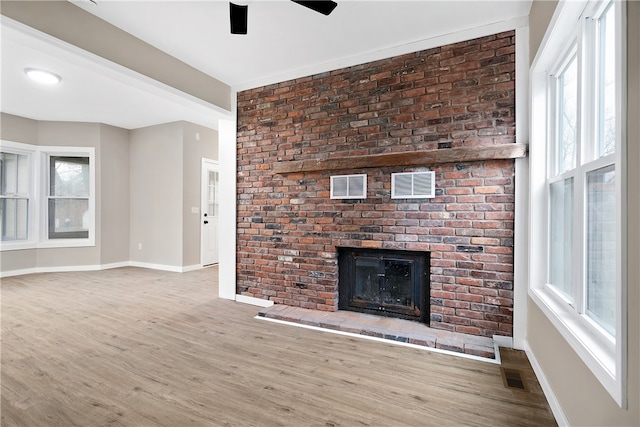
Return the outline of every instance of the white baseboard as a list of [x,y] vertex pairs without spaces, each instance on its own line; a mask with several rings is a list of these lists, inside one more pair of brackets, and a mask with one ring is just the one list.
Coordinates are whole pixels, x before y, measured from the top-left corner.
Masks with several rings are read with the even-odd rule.
[[501,364],[501,360],[500,347],[505,348],[513,348],[513,338],[505,336],[497,335],[493,335],[492,338],[493,339],[495,359],[498,364]]
[[158,264],[141,262],[135,261],[130,261],[128,266],[143,268],[158,270],[173,272],[182,272],[183,267]]
[[257,298],[245,296],[237,294],[236,293],[235,300],[238,302],[262,307],[264,308],[272,306],[274,304],[273,301]]
[[103,270],[117,268],[125,267],[130,266],[130,263],[128,261],[124,261],[124,262],[113,263],[107,264],[103,264],[99,266],[100,268],[98,269]]
[[493,339],[494,343],[498,345],[499,347],[508,348],[513,348],[513,338],[511,337],[499,335],[493,335],[492,339]]
[[0,272],[0,278],[5,278],[15,276],[39,273],[71,272],[78,271],[94,271],[125,267],[138,267],[179,273],[193,271],[203,268],[200,264],[182,267],[148,263],[144,263],[132,261],[125,261],[123,262],[98,265],[55,266],[47,267],[37,267],[25,269],[5,271]]
[[9,277],[29,274],[42,273],[69,272],[78,271],[95,271],[129,266],[129,262],[119,262],[121,263],[116,263],[97,265],[87,265],[65,266],[33,267],[33,268],[0,272],[0,278],[4,278]]
[[535,356],[527,340],[524,340],[524,350],[534,371],[555,418],[559,427],[570,426],[570,425],[559,402],[556,397],[551,386]]
[[37,269],[35,268],[28,268],[30,269],[25,269],[6,271],[0,272],[0,278],[4,278],[9,277],[24,275],[38,273]]

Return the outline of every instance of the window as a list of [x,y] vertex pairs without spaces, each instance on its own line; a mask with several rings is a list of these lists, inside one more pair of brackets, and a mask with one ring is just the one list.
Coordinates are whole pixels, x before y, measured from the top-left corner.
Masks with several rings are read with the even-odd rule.
[[578,86],[577,59],[575,53],[572,53],[567,63],[557,76],[555,87],[556,91],[555,118],[558,125],[556,132],[556,153],[555,164],[557,172],[560,173],[573,169],[576,165],[576,155],[578,132]]
[[89,157],[72,157],[50,156],[49,176],[48,215],[48,239],[81,238],[88,238],[89,228],[89,190],[90,186],[89,167]]
[[589,172],[586,176],[586,223],[585,254],[584,258],[586,279],[584,291],[585,295],[584,311],[587,316],[603,328],[611,337],[615,337],[616,285],[616,207],[615,192],[616,177],[614,164]]
[[3,147],[0,157],[0,233],[2,242],[19,241],[27,241],[29,236],[29,211],[32,197],[31,182],[31,155],[27,152],[10,151]]
[[1,250],[9,250],[39,247],[56,247],[93,246],[95,241],[95,191],[94,148],[58,147],[46,147],[2,141],[2,147],[0,155],[0,200]]
[[622,238],[626,226],[623,222],[623,182],[625,175],[624,105],[622,94],[626,92],[624,62],[624,1],[581,1],[558,5],[558,21],[532,66],[531,189],[532,223],[540,226],[546,232],[532,234],[531,296],[618,403],[624,407],[625,343],[625,318],[623,271],[625,256]]

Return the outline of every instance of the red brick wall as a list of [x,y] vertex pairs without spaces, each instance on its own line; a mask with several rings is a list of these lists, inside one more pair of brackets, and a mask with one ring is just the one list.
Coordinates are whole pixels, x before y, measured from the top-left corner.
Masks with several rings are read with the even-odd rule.
[[[275,174],[271,169],[274,162],[308,159],[318,159],[465,146],[513,143],[515,139],[515,47],[514,32],[508,32],[244,91],[238,94],[238,201],[237,293],[304,308],[337,311],[338,275],[336,247],[374,247],[431,251],[431,327],[479,335],[512,335],[513,273],[514,160],[425,165],[421,168],[385,168],[306,173]],[[390,199],[390,173],[413,170],[436,170],[436,197],[432,199]],[[368,198],[363,200],[330,200],[330,175],[368,173]]]

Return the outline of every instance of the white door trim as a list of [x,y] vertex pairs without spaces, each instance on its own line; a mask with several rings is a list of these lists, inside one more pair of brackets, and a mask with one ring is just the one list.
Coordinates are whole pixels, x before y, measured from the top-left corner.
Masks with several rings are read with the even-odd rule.
[[[205,261],[207,249],[207,240],[205,239],[205,235],[203,221],[205,220],[204,213],[207,212],[208,188],[208,170],[215,169],[219,173],[219,163],[213,159],[202,158],[201,165],[201,187],[200,230],[200,264],[204,266],[212,263]],[[218,222],[217,227],[219,226],[219,216],[214,220]]]
[[[220,120],[218,129],[219,135],[218,153],[220,180],[220,209],[218,238],[220,243],[219,248],[219,298],[235,300],[236,296],[236,206],[237,155],[236,146],[236,124],[235,120]],[[232,96],[232,105],[236,105],[235,92]]]

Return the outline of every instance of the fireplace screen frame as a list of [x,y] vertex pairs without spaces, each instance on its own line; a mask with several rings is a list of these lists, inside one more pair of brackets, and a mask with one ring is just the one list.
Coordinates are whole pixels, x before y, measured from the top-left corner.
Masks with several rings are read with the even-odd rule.
[[[338,305],[339,309],[418,321],[429,325],[430,315],[430,251],[417,251],[340,247],[338,251],[339,282],[338,286],[339,296]],[[389,285],[386,275],[388,262],[395,262],[410,266],[412,276],[410,296],[411,300],[397,304],[385,302],[382,297],[377,301],[363,299],[356,294],[362,292],[362,277],[357,284],[358,260],[361,267],[371,266],[371,271],[377,270],[375,277],[367,277],[367,282],[374,281],[373,287],[377,287],[380,295],[391,290],[394,285]],[[370,287],[370,282],[365,285]]]

